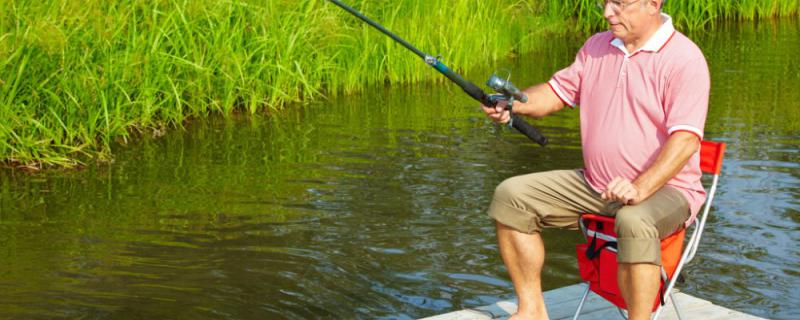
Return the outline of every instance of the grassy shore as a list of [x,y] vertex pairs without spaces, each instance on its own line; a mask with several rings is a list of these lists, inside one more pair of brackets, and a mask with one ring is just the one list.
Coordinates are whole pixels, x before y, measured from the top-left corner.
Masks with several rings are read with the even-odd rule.
[[[324,0],[261,0],[221,1],[199,0],[155,0],[85,1],[51,0],[29,1],[0,0],[0,159],[8,164],[35,167],[45,164],[71,166],[93,159],[110,160],[109,147],[115,141],[125,141],[135,134],[159,134],[189,119],[215,113],[278,111],[288,103],[307,101],[329,95],[356,92],[369,86],[443,80],[406,50]],[[602,17],[594,1],[459,1],[379,0],[373,1],[350,1],[358,9],[427,52],[440,54],[449,66],[463,69],[516,52],[535,51],[546,34],[602,29]],[[696,29],[720,19],[748,19],[797,15],[800,0],[768,0],[708,1],[668,1],[666,9],[682,27]]]

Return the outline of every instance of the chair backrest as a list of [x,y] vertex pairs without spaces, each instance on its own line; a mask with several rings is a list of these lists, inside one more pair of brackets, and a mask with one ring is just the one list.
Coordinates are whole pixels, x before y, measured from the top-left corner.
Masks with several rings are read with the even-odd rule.
[[687,244],[686,250],[687,256],[681,258],[681,264],[687,263],[693,259],[696,253],[709,211],[716,192],[718,180],[721,170],[726,144],[722,142],[708,141],[701,141],[700,160],[700,166],[702,171],[706,173],[713,174],[714,177],[707,196],[703,211],[698,217],[699,222],[695,224],[696,228]]
[[721,170],[726,143],[722,142],[719,142],[705,140],[701,141],[700,158],[700,167],[703,172],[713,174],[719,174]]
[[[703,211],[699,217],[699,222],[695,224],[695,228],[687,243],[675,273],[666,288],[666,292],[671,295],[671,291],[674,287],[678,276],[686,264],[693,259],[699,246],[699,244],[716,190],[719,176],[720,176],[726,144],[722,142],[709,141],[701,140],[700,157],[700,163],[701,171],[705,173],[713,174],[713,180],[709,190]],[[659,307],[652,319],[657,319],[663,308]]]

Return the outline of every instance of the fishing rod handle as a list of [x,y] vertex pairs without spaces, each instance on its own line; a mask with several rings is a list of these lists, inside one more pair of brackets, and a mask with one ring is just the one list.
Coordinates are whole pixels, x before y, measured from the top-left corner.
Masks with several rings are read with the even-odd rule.
[[[443,74],[462,88],[471,97],[487,106],[493,106],[499,101],[493,99],[477,86],[471,82],[464,79],[459,75],[448,68],[438,61],[434,66],[434,67]],[[511,112],[511,126],[534,142],[544,147],[548,143],[548,139],[537,129],[531,125],[520,116]]]
[[528,137],[528,138],[542,146],[544,146],[548,143],[548,139],[543,135],[534,127],[528,123],[520,116],[511,112],[511,126],[521,133]]
[[516,129],[533,141],[544,147],[548,142],[548,139],[540,133],[540,131],[525,121],[521,116],[514,114],[512,108],[510,107],[513,102],[514,97],[510,98],[504,94],[492,94],[487,96],[488,103],[483,101],[484,106],[495,106],[502,101],[508,101],[509,103],[506,109],[510,111],[510,119],[508,123],[508,126]]

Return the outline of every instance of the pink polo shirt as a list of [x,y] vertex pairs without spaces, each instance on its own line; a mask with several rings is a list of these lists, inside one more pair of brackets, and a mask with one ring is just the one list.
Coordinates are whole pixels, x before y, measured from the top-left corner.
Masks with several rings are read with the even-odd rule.
[[[707,110],[710,83],[708,67],[701,51],[690,39],[675,30],[669,16],[663,15],[664,23],[642,48],[632,53],[628,53],[621,40],[615,38],[610,31],[596,34],[587,40],[571,66],[557,72],[548,83],[555,93],[567,104],[573,107],[579,104],[583,153],[586,181],[598,192],[603,191],[611,180],[618,176],[633,180],[650,167],[671,134],[677,131],[689,131],[702,139]],[[666,183],[681,191],[688,201],[692,215],[685,226],[693,222],[706,197],[701,182],[698,151],[673,179]]]

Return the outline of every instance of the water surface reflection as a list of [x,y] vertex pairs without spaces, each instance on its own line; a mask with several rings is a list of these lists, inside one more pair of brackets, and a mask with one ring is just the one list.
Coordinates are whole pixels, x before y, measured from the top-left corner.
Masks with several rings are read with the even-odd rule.
[[[364,95],[337,98],[296,109],[276,117],[235,117],[194,122],[159,139],[144,138],[117,148],[115,163],[79,171],[28,173],[3,170],[0,179],[0,318],[111,318],[413,318],[510,299],[512,289],[497,253],[492,225],[484,213],[494,187],[506,177],[534,171],[581,166],[577,112],[567,111],[539,123],[553,143],[541,149],[517,134],[488,124],[471,101],[451,86],[388,88]],[[733,308],[761,316],[788,319],[800,317],[796,304],[800,275],[797,246],[800,220],[800,107],[800,68],[795,57],[800,45],[797,19],[771,24],[728,26],[716,33],[695,36],[707,55],[712,72],[713,92],[706,137],[730,143],[722,182],[704,244],[682,290]],[[546,51],[499,63],[514,70],[517,84],[545,81],[556,68],[569,64],[580,42],[562,38]],[[544,280],[546,290],[578,282],[573,250],[579,234],[546,231],[548,257]],[[468,78],[481,79],[492,70],[477,70]]]

